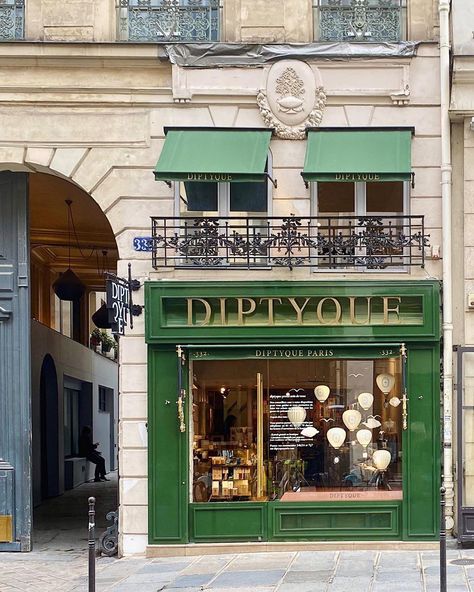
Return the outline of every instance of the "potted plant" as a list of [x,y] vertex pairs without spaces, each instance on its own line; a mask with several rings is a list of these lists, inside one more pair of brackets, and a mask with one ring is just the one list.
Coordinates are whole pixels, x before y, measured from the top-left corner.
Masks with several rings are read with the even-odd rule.
[[116,344],[115,340],[107,333],[107,332],[103,331],[101,332],[102,352],[107,355],[107,354],[113,350]]
[[97,328],[95,328],[92,332],[90,336],[90,348],[95,350],[96,351],[98,350],[102,342],[102,340],[101,331]]

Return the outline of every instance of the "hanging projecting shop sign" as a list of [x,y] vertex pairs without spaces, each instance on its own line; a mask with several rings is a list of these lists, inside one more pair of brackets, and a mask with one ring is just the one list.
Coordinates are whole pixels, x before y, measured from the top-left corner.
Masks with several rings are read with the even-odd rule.
[[140,305],[134,305],[132,301],[132,291],[137,291],[140,287],[140,282],[137,280],[132,280],[131,273],[131,266],[129,263],[128,270],[128,279],[122,278],[110,273],[107,274],[106,285],[106,305],[108,312],[108,319],[111,326],[112,333],[116,335],[123,335],[125,332],[125,327],[129,326],[133,329],[133,316],[137,316],[141,314],[142,308]]

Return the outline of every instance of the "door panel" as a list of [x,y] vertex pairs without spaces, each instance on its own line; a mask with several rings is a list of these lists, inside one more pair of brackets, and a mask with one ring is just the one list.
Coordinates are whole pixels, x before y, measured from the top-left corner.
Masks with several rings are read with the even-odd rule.
[[29,550],[31,545],[31,425],[30,402],[30,319],[28,286],[29,266],[27,210],[27,174],[22,173],[0,172],[0,457],[10,465],[0,470],[0,479],[6,498],[11,502],[0,506],[0,514],[11,515],[13,527],[11,541],[0,543],[0,550]]

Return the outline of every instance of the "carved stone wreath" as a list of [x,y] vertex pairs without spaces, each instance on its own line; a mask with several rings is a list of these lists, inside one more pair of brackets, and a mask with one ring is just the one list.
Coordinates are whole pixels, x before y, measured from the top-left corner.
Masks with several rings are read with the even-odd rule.
[[301,60],[289,59],[276,62],[268,70],[265,86],[259,90],[257,97],[257,103],[266,126],[274,128],[276,136],[285,139],[304,139],[306,128],[319,126],[322,120],[323,112],[326,102],[326,94],[321,83],[321,77],[318,70]]
[[262,88],[257,95],[257,103],[266,126],[275,129],[275,134],[282,139],[290,139],[299,140],[305,138],[306,129],[309,127],[318,127],[322,121],[323,111],[326,104],[326,96],[323,87],[317,87],[315,95],[315,105],[306,120],[302,123],[296,126],[287,125],[281,122],[273,113],[269,105],[266,91]]

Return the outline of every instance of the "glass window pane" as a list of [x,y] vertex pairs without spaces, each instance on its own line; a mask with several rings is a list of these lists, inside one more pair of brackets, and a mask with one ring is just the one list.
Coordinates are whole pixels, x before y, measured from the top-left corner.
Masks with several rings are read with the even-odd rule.
[[[295,360],[240,360],[193,362],[193,501],[242,501],[279,499],[283,501],[362,501],[402,499],[402,471],[401,372],[399,357],[390,359],[352,360],[299,359]],[[380,374],[386,374],[389,386],[381,390]],[[259,488],[259,472],[263,475],[263,485]],[[263,441],[263,451],[259,446],[259,436]],[[258,386],[263,379],[263,390]]]
[[355,188],[354,183],[321,182],[317,184],[318,204],[318,214],[336,214],[355,215]]
[[180,208],[185,211],[196,211],[209,212],[218,210],[218,186],[217,182],[185,182],[179,184],[180,192],[180,200],[181,204]]
[[267,181],[266,181],[254,182],[238,182],[230,184],[230,212],[267,212]]
[[366,184],[366,208],[367,214],[376,213],[403,213],[403,182],[399,181],[393,182],[372,182]]
[[265,368],[261,361],[236,360],[227,362],[216,361],[194,362],[193,370],[193,501],[198,502],[235,500],[244,501],[257,499],[257,468],[259,461],[263,466],[263,458],[257,459],[257,397],[256,374]]

